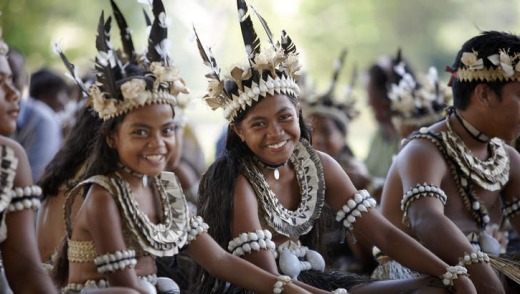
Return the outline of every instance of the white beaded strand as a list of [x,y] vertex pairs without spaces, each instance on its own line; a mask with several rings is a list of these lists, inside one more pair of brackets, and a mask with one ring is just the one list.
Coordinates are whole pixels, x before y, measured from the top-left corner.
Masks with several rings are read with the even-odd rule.
[[489,263],[490,261],[488,254],[480,250],[475,250],[467,254],[466,251],[464,255],[461,259],[460,257],[458,265],[463,266],[480,263]]
[[15,188],[11,191],[12,199],[7,211],[11,212],[20,211],[26,209],[32,209],[37,210],[40,208],[41,202],[40,197],[42,193],[42,189],[36,185],[32,185],[34,186],[18,187]]
[[137,264],[137,260],[135,258],[135,250],[118,250],[117,252],[101,255],[93,259],[99,273],[109,273],[121,270],[123,270],[128,267],[133,267]]

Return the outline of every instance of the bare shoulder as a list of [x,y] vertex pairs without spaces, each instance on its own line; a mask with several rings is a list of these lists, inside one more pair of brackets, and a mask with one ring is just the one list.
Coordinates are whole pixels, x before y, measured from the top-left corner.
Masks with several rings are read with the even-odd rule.
[[2,136],[0,136],[0,145],[4,145],[12,149],[16,152],[23,152],[24,150],[22,146],[16,141],[8,137]]
[[88,220],[92,225],[96,226],[96,222],[101,225],[104,223],[112,221],[116,218],[119,219],[119,213],[118,209],[117,204],[113,196],[109,191],[102,187],[96,184],[92,184],[82,205],[83,209],[86,214]]
[[234,202],[236,207],[240,209],[247,209],[245,210],[255,209],[257,206],[257,200],[255,192],[248,180],[244,175],[240,175],[237,179],[235,188],[234,197]]
[[393,163],[392,172],[399,174],[399,177],[403,183],[405,189],[410,188],[407,186],[425,182],[439,185],[443,178],[449,174],[448,166],[441,152],[435,145],[435,144],[425,139],[416,139],[411,141],[403,147],[395,158]]

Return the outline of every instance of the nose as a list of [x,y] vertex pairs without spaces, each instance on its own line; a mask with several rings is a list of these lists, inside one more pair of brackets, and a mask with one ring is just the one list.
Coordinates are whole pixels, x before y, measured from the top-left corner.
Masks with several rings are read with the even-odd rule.
[[163,136],[159,133],[154,133],[156,134],[151,135],[147,144],[149,148],[156,148],[165,146],[165,144]]
[[15,102],[20,100],[20,94],[19,92],[12,82],[13,81],[10,81],[5,84],[6,92],[6,99],[9,101],[13,101]]
[[284,131],[282,127],[278,122],[274,122],[269,125],[268,132],[268,136],[272,137],[276,137],[282,134],[283,134]]

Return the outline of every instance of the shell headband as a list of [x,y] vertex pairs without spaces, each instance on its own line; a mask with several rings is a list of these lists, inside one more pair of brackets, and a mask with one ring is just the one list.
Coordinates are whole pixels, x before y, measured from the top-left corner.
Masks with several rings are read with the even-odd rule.
[[[228,75],[220,77],[220,70],[210,48],[204,48],[195,30],[197,44],[203,61],[212,71],[206,75],[209,82],[206,95],[202,99],[214,110],[222,107],[226,119],[232,121],[236,118],[237,114],[267,95],[283,94],[297,97],[299,93],[299,88],[297,84],[298,77],[297,72],[300,68],[296,47],[286,33],[282,30],[281,41],[276,43],[267,23],[251,5],[251,7],[265,29],[269,40],[270,46],[266,48],[261,48],[260,41],[254,29],[247,3],[243,0],[237,0],[238,14],[244,42],[249,63],[245,65],[234,67]],[[225,87],[229,83],[236,85],[237,91],[228,92]]]
[[[488,82],[499,81],[520,81],[520,53],[509,54],[510,49],[501,49],[498,53],[485,57],[479,56],[477,51],[461,53],[461,66],[456,70],[447,67],[447,71],[452,72],[452,77],[462,81],[470,82],[473,81],[484,81]],[[492,66],[488,67],[485,67],[483,57],[491,62]]]
[[[155,19],[152,24],[145,12],[147,25],[151,27],[148,42],[147,52],[138,55],[134,48],[131,33],[123,16],[115,2],[111,0],[114,16],[120,30],[123,47],[121,51],[113,49],[110,38],[111,16],[105,20],[103,11],[100,17],[98,25],[98,34],[96,38],[96,46],[98,53],[95,59],[96,83],[87,89],[82,83],[77,74],[75,68],[67,59],[61,50],[56,46],[55,48],[75,81],[88,96],[93,108],[102,120],[107,120],[127,113],[137,108],[152,104],[165,104],[176,105],[176,96],[180,93],[189,93],[176,67],[172,65],[168,53],[168,45],[166,17],[164,6],[161,0],[153,0],[152,11]],[[135,72],[129,72],[132,67]]]
[[402,73],[402,78],[398,84],[392,84],[388,95],[391,101],[391,105],[393,120],[399,123],[409,125],[421,125],[430,124],[443,117],[445,108],[451,103],[452,94],[450,89],[443,84],[439,83],[437,71],[434,67],[430,68],[428,74],[420,76],[417,82],[411,74],[404,72],[404,63],[396,66],[400,68],[394,70]]

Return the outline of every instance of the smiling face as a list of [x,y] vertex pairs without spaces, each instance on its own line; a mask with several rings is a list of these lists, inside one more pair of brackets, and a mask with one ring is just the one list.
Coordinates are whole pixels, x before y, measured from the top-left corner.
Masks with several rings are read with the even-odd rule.
[[16,127],[16,121],[19,111],[19,94],[14,85],[12,81],[12,73],[9,66],[7,59],[4,55],[0,55],[0,135],[10,135],[15,131]]
[[244,119],[238,124],[230,125],[240,138],[259,159],[268,164],[277,164],[287,162],[300,138],[299,116],[298,118],[299,105],[296,105],[285,95],[278,94],[273,96],[269,95],[261,100],[259,103],[249,110]]
[[166,104],[154,104],[141,107],[127,114],[116,132],[107,138],[109,145],[116,149],[119,155],[121,163],[132,170],[136,172],[151,176],[159,175],[163,171],[175,148],[176,143],[175,136],[175,124],[173,118],[174,114],[171,106]]

